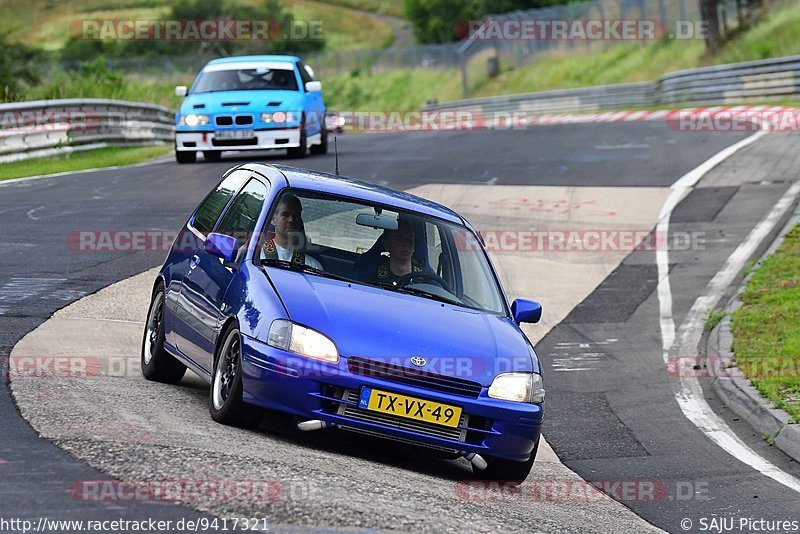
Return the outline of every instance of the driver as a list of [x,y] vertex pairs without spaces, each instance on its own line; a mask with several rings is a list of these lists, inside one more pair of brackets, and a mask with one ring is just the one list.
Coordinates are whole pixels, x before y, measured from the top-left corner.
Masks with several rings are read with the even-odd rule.
[[283,261],[289,261],[296,264],[303,264],[316,269],[323,270],[322,266],[318,260],[306,254],[303,250],[306,239],[302,217],[302,205],[298,197],[293,194],[287,194],[282,196],[272,218],[271,222],[274,227],[274,238],[266,237],[261,252],[262,260],[277,259]]
[[398,230],[386,230],[382,236],[383,246],[388,255],[381,255],[374,273],[368,273],[365,278],[366,282],[390,285],[397,285],[397,281],[404,276],[414,272],[423,272],[423,265],[413,258],[415,247],[415,235],[412,223],[409,219],[399,218],[398,223]]

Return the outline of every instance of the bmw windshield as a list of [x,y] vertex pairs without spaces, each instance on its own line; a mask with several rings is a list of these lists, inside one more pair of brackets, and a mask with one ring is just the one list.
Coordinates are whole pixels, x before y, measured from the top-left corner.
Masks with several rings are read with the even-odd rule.
[[263,67],[204,71],[197,80],[192,93],[200,93],[230,91],[257,90],[281,90],[298,91],[298,85],[292,65],[287,63],[285,68],[271,68]]
[[413,294],[424,298],[504,315],[505,307],[497,282],[484,251],[475,235],[465,227],[433,217],[349,199],[296,190],[283,193],[274,204],[268,217],[265,231],[258,244],[258,259],[262,264],[279,266],[379,287],[399,293]]

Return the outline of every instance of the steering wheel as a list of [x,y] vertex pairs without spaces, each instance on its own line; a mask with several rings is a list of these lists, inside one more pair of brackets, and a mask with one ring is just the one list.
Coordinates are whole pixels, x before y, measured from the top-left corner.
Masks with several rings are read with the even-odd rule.
[[397,279],[396,284],[401,287],[407,286],[415,279],[423,279],[435,283],[447,291],[451,293],[448,283],[441,277],[434,273],[426,271],[421,271],[417,272],[412,272],[402,276]]

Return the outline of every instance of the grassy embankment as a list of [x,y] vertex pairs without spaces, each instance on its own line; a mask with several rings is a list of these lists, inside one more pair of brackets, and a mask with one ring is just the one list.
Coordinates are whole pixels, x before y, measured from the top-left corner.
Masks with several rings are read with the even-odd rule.
[[737,364],[751,380],[755,387],[777,407],[786,410],[800,424],[800,225],[793,228],[776,252],[767,258],[752,274],[741,297],[743,304],[732,316],[733,346]]

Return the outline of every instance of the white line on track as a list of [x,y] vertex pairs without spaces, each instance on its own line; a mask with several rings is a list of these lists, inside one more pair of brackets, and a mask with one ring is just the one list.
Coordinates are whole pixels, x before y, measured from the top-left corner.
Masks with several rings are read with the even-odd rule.
[[[677,354],[695,354],[702,332],[704,314],[715,306],[758,246],[793,204],[800,190],[800,183],[795,183],[787,191],[766,217],[759,223],[729,257],[723,267],[713,278],[709,284],[707,293],[697,298],[681,327]],[[724,450],[742,462],[791,489],[800,492],[800,480],[786,473],[760,456],[743,442],[711,408],[706,401],[701,387],[696,377],[680,377],[680,389],[675,394],[678,404],[686,417],[710,439]],[[671,186],[671,192],[660,213],[657,231],[668,235],[671,213],[676,206],[706,173],[740,150],[750,145],[765,135],[766,131],[760,131],[728,147],[682,177]],[[665,247],[656,252],[658,275],[658,291],[663,357],[666,363],[675,344],[675,325],[672,313],[672,296],[669,275],[669,254]]]
[[127,165],[123,165],[68,171],[50,174],[38,175],[12,179],[4,180],[0,180],[0,187],[46,178],[53,178],[71,175],[83,174],[88,173],[116,169],[121,169],[134,168],[166,163],[174,160],[170,158],[162,158],[154,160]]

